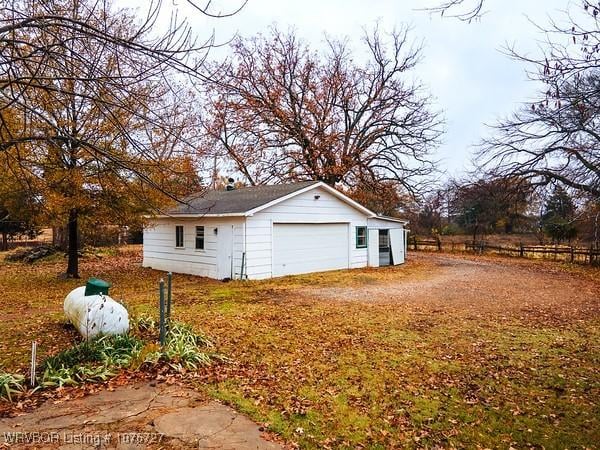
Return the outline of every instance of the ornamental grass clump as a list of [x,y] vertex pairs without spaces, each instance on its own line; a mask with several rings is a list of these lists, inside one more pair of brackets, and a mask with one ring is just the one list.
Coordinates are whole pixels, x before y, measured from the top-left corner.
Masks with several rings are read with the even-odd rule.
[[139,338],[129,335],[116,335],[112,336],[103,336],[81,343],[54,356],[47,358],[43,365],[43,374],[41,378],[41,383],[43,387],[74,385],[84,382],[100,382],[105,381],[115,375],[117,370],[128,366],[132,360],[140,351],[144,344]]
[[166,340],[162,355],[164,359],[170,366],[176,370],[180,370],[184,368],[189,370],[196,369],[200,366],[209,365],[213,359],[224,359],[213,351],[214,347],[213,343],[205,337],[196,334],[189,325],[178,323],[172,323],[166,335]]
[[8,373],[0,370],[0,399],[7,399],[8,401],[12,401],[12,395],[20,393],[25,390],[25,379],[23,375],[17,374]]
[[[213,343],[205,337],[195,333],[190,326],[173,321],[168,328],[163,347],[155,341],[158,330],[156,322],[150,318],[142,317],[132,320],[131,333],[122,335],[103,335],[80,343],[53,356],[49,357],[42,363],[38,389],[78,385],[84,383],[104,382],[115,376],[124,368],[132,371],[151,370],[159,366],[168,366],[169,370],[180,372],[197,369],[202,366],[210,365],[213,360],[224,360],[225,358],[215,352]],[[10,374],[0,370],[0,398],[12,401],[15,394],[23,393],[26,389],[24,376],[17,374]]]
[[147,342],[136,335],[153,335],[157,328],[153,320],[141,317],[132,323],[135,334],[108,336],[101,336],[77,345],[45,360],[41,380],[42,387],[74,385],[86,382],[103,382],[116,375],[119,369],[126,368],[133,370],[151,369],[162,363],[177,371],[192,370],[209,364],[214,360],[223,360],[224,358],[214,352],[214,345],[206,337],[196,334],[190,326],[175,322],[170,325],[163,348],[155,342]]

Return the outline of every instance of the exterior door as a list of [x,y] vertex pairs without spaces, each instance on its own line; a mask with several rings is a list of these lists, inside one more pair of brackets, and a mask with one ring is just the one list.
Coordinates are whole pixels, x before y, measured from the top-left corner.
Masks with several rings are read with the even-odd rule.
[[389,234],[392,256],[394,265],[403,264],[405,261],[405,244],[404,240],[405,236],[404,229],[390,229]]
[[233,225],[224,225],[218,226],[217,239],[217,279],[231,279],[233,272]]
[[391,257],[390,238],[389,231],[391,230],[385,229],[380,229],[378,237],[379,245],[379,266],[387,266],[391,265]]

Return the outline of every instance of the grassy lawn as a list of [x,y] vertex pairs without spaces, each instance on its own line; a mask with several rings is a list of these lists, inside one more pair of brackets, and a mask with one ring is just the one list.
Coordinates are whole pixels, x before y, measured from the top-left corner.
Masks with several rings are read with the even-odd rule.
[[[174,276],[175,318],[188,322],[214,339],[220,350],[234,361],[207,370],[190,380],[197,388],[229,403],[303,448],[477,447],[500,448],[596,448],[600,439],[600,322],[597,297],[582,302],[566,299],[560,308],[531,304],[527,310],[514,306],[507,295],[507,307],[479,308],[476,298],[485,297],[485,290],[451,285],[448,290],[464,288],[470,299],[454,305],[425,301],[372,301],[317,297],[320,289],[329,290],[426,283],[444,268],[421,257],[402,267],[368,270],[343,271],[256,282],[221,282],[181,275]],[[64,323],[61,304],[67,292],[82,282],[56,278],[65,261],[57,260],[30,265],[0,263],[2,314],[0,318],[0,366],[8,370],[25,370],[31,339],[39,340],[39,352],[45,356],[69,345],[76,337]],[[133,314],[156,314],[157,280],[164,274],[139,267],[139,249],[132,248],[98,259],[90,256],[82,262],[82,277],[98,276],[113,282],[112,297],[125,300]],[[560,268],[563,273],[597,294],[600,290],[597,270]],[[524,269],[533,278],[540,269],[533,264]]]

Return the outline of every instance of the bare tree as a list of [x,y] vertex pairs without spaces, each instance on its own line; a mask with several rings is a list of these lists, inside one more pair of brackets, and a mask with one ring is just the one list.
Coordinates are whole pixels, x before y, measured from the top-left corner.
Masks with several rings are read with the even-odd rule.
[[463,21],[469,22],[480,17],[484,14],[485,0],[445,0],[437,6],[425,9],[428,11],[434,13],[438,13],[443,16],[456,18]]
[[389,47],[380,31],[366,33],[363,41],[368,56],[364,64],[358,64],[345,43],[329,39],[326,54],[315,53],[292,32],[283,33],[273,28],[268,36],[261,36],[248,40],[237,39],[232,48],[233,58],[215,70],[220,76],[208,84],[209,113],[206,128],[213,141],[212,146],[228,157],[238,171],[253,185],[278,180],[319,179],[332,185],[340,183],[348,187],[392,181],[398,182],[407,190],[414,191],[421,180],[435,169],[429,153],[437,145],[441,132],[441,123],[438,114],[431,110],[431,100],[420,85],[413,81],[413,70],[419,61],[420,48],[409,44],[407,28],[389,35]]
[[[88,40],[131,54],[135,54],[146,62],[152,61],[152,66],[145,65],[142,70],[147,71],[152,67],[163,72],[166,66],[193,76],[205,77],[201,69],[208,50],[214,43],[214,33],[202,41],[193,32],[188,19],[162,0],[149,0],[140,13],[134,17],[128,14],[130,19],[128,33],[115,33],[112,28],[104,26],[102,22],[91,23],[86,16],[77,16],[61,13],[69,3],[62,0],[37,1],[33,0],[4,0],[0,5],[0,90],[9,87],[14,89],[39,86],[38,80],[11,76],[10,69],[11,62],[28,58],[35,58],[42,68],[44,59],[39,58],[42,54],[48,58],[52,56],[53,47],[33,47],[22,41],[16,40],[16,33],[30,34],[52,28],[58,36],[85,35]],[[211,1],[207,2],[202,6],[197,0],[187,0],[183,3],[189,5],[203,15],[216,18],[226,17],[238,13],[248,0],[240,0],[237,6],[226,12],[216,12],[211,9]],[[86,8],[106,17],[112,14],[113,6],[110,0],[83,1]],[[160,23],[166,14],[170,14],[170,19],[166,27]],[[144,75],[141,71],[136,75]]]
[[182,192],[171,180],[190,173],[190,166],[183,161],[197,146],[189,89],[182,82],[183,76],[205,79],[201,66],[212,41],[197,43],[188,24],[174,16],[163,35],[158,32],[158,22],[163,6],[161,1],[151,2],[146,17],[140,21],[127,10],[114,8],[108,0],[12,0],[0,6],[0,148],[15,176],[44,199],[47,207],[60,218],[65,214],[69,237],[69,259],[67,275],[78,277],[78,237],[79,219],[100,206],[114,218],[129,211],[130,200],[146,202],[150,208],[157,194],[176,200]]
[[478,154],[479,165],[490,174],[496,176],[525,176],[537,185],[560,183],[582,194],[600,197],[600,33],[598,18],[599,8],[585,1],[581,11],[569,16],[571,21],[568,26],[560,26],[553,22],[550,27],[543,29],[548,38],[545,53],[539,58],[535,59],[521,55],[513,49],[508,49],[511,56],[532,65],[534,69],[529,73],[532,79],[544,86],[537,100],[526,104],[511,117],[498,123],[493,130],[493,136],[485,140]]

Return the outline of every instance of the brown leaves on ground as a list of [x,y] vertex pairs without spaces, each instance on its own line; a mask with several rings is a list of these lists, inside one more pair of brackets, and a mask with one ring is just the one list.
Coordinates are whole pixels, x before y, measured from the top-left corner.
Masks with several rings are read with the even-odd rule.
[[[600,356],[597,344],[600,334],[598,270],[497,258],[455,257],[419,254],[409,256],[409,263],[401,267],[333,272],[264,281],[223,283],[191,276],[175,275],[174,315],[209,334],[233,361],[189,374],[187,379],[206,392],[231,404],[298,446],[311,448],[434,447],[594,447],[599,440]],[[9,314],[19,315],[20,321],[0,320],[3,334],[1,362],[8,368],[25,367],[30,337],[44,340],[43,353],[74,338],[61,325],[62,298],[77,282],[57,279],[52,264],[35,266],[3,265],[0,280],[5,286]],[[156,313],[156,283],[163,274],[140,268],[138,254],[127,251],[117,257],[84,260],[84,276],[100,276],[114,283],[113,297],[124,298],[134,311]],[[12,340],[15,350],[7,359],[5,338]]]

